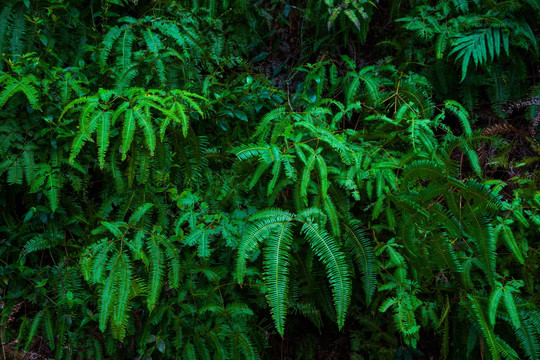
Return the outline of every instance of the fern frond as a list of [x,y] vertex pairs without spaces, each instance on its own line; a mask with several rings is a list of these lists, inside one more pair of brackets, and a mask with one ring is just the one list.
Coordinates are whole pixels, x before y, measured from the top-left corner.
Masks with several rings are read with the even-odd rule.
[[21,256],[25,256],[26,254],[51,248],[51,247],[55,245],[56,241],[53,241],[50,234],[38,234],[30,239],[25,245],[21,252]]
[[99,166],[102,170],[104,168],[105,160],[105,156],[107,149],[109,145],[110,125],[111,125],[110,121],[111,113],[109,112],[104,112],[99,125],[98,124],[97,133],[98,157]]
[[[13,19],[13,3],[7,3],[2,9],[0,13],[0,54],[4,54],[7,53],[6,46],[7,35],[9,30],[10,30]],[[3,61],[0,61],[0,71],[2,71],[4,63]]]
[[460,147],[463,152],[467,157],[471,166],[477,175],[480,176],[482,175],[482,170],[478,156],[475,150],[471,146],[469,142],[463,142]]
[[494,231],[494,237],[497,238],[500,236],[502,236],[507,248],[512,252],[520,264],[525,264],[525,257],[523,252],[521,248],[518,244],[516,240],[512,230],[509,225],[512,222],[508,222],[508,220],[503,220],[499,218],[500,223],[496,227]]
[[45,309],[44,312],[45,316],[44,317],[44,324],[45,332],[49,346],[53,351],[55,348],[55,331],[51,313],[49,309]]
[[10,162],[10,166],[11,165],[8,169],[7,178],[8,184],[22,184],[23,182],[23,174],[24,176],[23,168],[19,161],[19,159],[15,159]]
[[531,320],[530,316],[530,312],[522,310],[519,312],[521,323],[521,327],[515,329],[516,335],[519,341],[522,348],[529,359],[540,359],[540,334],[539,327]]
[[351,273],[345,256],[339,247],[337,242],[322,228],[315,223],[307,221],[302,225],[302,232],[306,237],[315,254],[316,254],[327,270],[327,274],[332,290],[337,317],[337,322],[340,329],[344,325],[346,314],[350,304],[352,288]]
[[367,305],[370,304],[376,287],[376,277],[375,258],[372,245],[365,233],[361,228],[359,220],[351,219],[347,219],[341,223],[344,230],[345,247],[348,249],[349,253],[352,253],[357,266],[360,270],[362,274],[362,281]]
[[483,312],[484,306],[481,304],[479,299],[469,294],[467,296],[469,301],[467,305],[470,312],[471,318],[470,318],[474,325],[475,326],[480,329],[484,339],[486,342],[494,360],[500,359],[499,348],[497,342],[497,338],[485,315],[484,310]]
[[92,231],[92,234],[99,234],[107,231],[107,230],[112,234],[113,234],[115,238],[122,239],[124,236],[124,231],[120,228],[126,228],[126,224],[123,222],[114,222],[102,221],[101,224],[102,226],[97,228]]
[[503,29],[495,27],[478,29],[467,34],[461,34],[455,37],[450,55],[456,54],[456,58],[462,62],[462,81],[466,78],[468,65],[472,57],[476,66],[480,65],[483,66],[487,64],[488,60],[493,60],[494,56],[499,56],[501,46],[505,49],[506,53],[509,54],[508,41],[508,32]]
[[27,350],[28,350],[32,342],[32,341],[36,335],[43,316],[43,312],[41,310],[34,318],[32,321],[28,334],[26,335],[27,339],[24,347],[26,351]]
[[505,358],[513,360],[521,360],[521,358],[515,350],[505,341],[498,336],[497,337],[497,343],[498,349],[501,355]]
[[38,91],[32,83],[38,82],[33,75],[29,75],[24,77],[19,81],[12,77],[9,77],[6,84],[4,90],[0,94],[0,108],[2,108],[10,98],[11,98],[18,92],[23,92],[32,107],[37,108],[38,106]]
[[281,170],[282,159],[281,158],[281,153],[279,149],[275,146],[271,146],[271,153],[273,161],[272,176],[272,178],[268,185],[267,190],[267,195],[269,196],[273,191],[279,179],[279,177]]
[[505,290],[503,286],[498,282],[497,281],[497,286],[493,291],[490,296],[489,301],[488,311],[489,319],[491,326],[495,326],[495,322],[497,314],[499,303],[503,295]]
[[130,217],[128,221],[128,224],[132,226],[136,226],[138,224],[148,211],[150,209],[155,205],[152,203],[146,203],[137,208],[137,209]]
[[246,359],[252,360],[256,360],[258,358],[257,355],[249,338],[245,333],[241,332],[242,333],[238,333],[238,340],[237,340],[240,346],[240,349],[244,355]]
[[189,342],[184,346],[183,357],[184,359],[189,360],[196,360],[197,358],[194,345],[190,342]]
[[308,198],[307,196],[311,173],[316,163],[318,155],[314,150],[307,146],[305,148],[312,154],[306,161],[305,166],[303,170],[300,185],[300,196],[303,201],[304,205],[308,205]]
[[281,122],[288,112],[286,107],[279,107],[272,110],[265,115],[262,119],[257,129],[251,138],[261,137],[260,138],[264,139],[267,135],[270,130],[271,124],[274,122]]
[[323,210],[328,220],[332,230],[332,234],[337,238],[339,238],[341,234],[340,221],[338,212],[336,207],[333,201],[330,196],[327,196],[322,199]]
[[154,309],[157,304],[161,288],[163,284],[164,256],[160,247],[159,242],[157,237],[151,236],[147,243],[150,263],[149,272],[150,276],[148,286],[147,305],[150,312]]
[[452,100],[445,100],[445,109],[449,110],[453,114],[457,117],[461,124],[463,129],[463,132],[466,137],[472,137],[472,132],[469,120],[469,115],[467,111],[461,104],[456,101]]
[[61,185],[61,181],[59,177],[56,169],[49,168],[47,176],[47,181],[45,191],[47,198],[48,198],[50,207],[53,213],[58,209],[59,203],[59,193]]
[[319,176],[321,193],[322,198],[325,199],[328,197],[328,189],[329,185],[328,178],[328,172],[327,168],[326,163],[323,157],[319,155],[318,154],[316,158],[319,172],[318,171]]
[[255,156],[259,156],[270,151],[270,149],[267,145],[247,144],[235,148],[231,151],[241,160],[245,160]]
[[146,140],[146,144],[151,156],[153,155],[156,147],[156,134],[150,119],[147,113],[140,107],[136,106],[133,110],[135,116],[138,121],[139,125],[142,129]]
[[433,181],[440,181],[445,179],[444,171],[437,163],[430,161],[423,160],[419,160],[414,162],[407,167],[404,172],[401,178],[401,184],[405,189],[413,180],[420,179],[429,179]]
[[371,106],[375,107],[380,105],[381,99],[381,92],[379,89],[382,84],[382,77],[378,73],[377,69],[373,66],[364,66],[358,73],[352,72],[348,76],[353,78],[345,93],[347,106],[350,106],[354,103],[360,100],[357,96],[358,91],[361,89],[361,85],[363,82],[365,89],[367,98],[371,100]]
[[496,271],[496,241],[493,235],[493,229],[487,218],[472,209],[464,220],[465,229],[471,240],[472,244],[476,250],[475,254],[482,263],[482,270],[486,275],[489,282],[492,287],[495,283]]
[[[112,316],[111,323],[113,327],[125,329],[127,320],[127,313],[129,309],[128,302],[131,289],[132,272],[129,257],[124,253],[120,255],[121,259],[119,265],[112,276],[117,277],[117,288],[115,291],[116,298],[114,302],[114,313]],[[123,336],[118,336],[118,338],[123,338]],[[123,331],[118,334],[123,334]]]
[[134,110],[130,108],[131,109],[126,109],[123,124],[121,152],[122,150],[122,161],[126,159],[128,150],[129,150],[134,137],[136,124],[136,118],[135,120]]
[[276,328],[283,338],[285,320],[287,312],[288,287],[290,254],[292,238],[291,222],[281,222],[276,227],[272,234],[266,241],[266,246],[264,254],[265,280],[268,291],[267,297]]
[[106,330],[106,326],[114,306],[114,296],[116,291],[117,283],[117,276],[118,272],[121,268],[122,264],[122,255],[115,250],[112,257],[107,265],[108,270],[110,271],[110,275],[105,282],[100,299],[99,304],[99,327],[100,331],[104,332]]
[[250,220],[257,220],[248,230],[242,239],[238,247],[238,254],[235,275],[239,283],[242,283],[244,278],[247,258],[259,245],[262,241],[270,237],[279,228],[280,223],[292,221],[293,219],[293,215],[285,211],[277,209],[269,209],[259,213],[253,218]]
[[115,41],[119,38],[122,32],[127,26],[125,25],[121,27],[116,26],[110,29],[108,33],[105,36],[102,43],[103,47],[100,53],[99,52],[99,57],[98,62],[102,69],[106,69],[106,62],[109,55],[111,51]]
[[193,246],[193,245],[197,244],[198,248],[198,256],[204,259],[208,259],[211,253],[209,245],[209,238],[211,234],[211,230],[201,227],[196,228],[184,239],[184,243],[189,246]]

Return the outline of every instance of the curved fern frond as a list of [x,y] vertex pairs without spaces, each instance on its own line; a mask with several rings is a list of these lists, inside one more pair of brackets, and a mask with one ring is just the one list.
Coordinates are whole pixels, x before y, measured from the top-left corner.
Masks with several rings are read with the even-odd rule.
[[445,179],[444,170],[437,163],[430,161],[423,160],[419,160],[414,162],[407,167],[401,177],[401,183],[404,189],[414,180],[419,179],[429,179],[433,181],[441,180]]
[[132,273],[130,260],[126,254],[122,252],[121,257],[121,262],[110,271],[114,274],[110,277],[116,277],[115,284],[117,287],[115,290],[116,299],[114,301],[114,312],[111,319],[111,325],[116,338],[120,339],[124,338],[127,325],[127,313],[129,309],[128,302],[131,290]]
[[477,29],[467,34],[461,34],[454,37],[454,41],[450,55],[456,54],[456,59],[460,60],[462,64],[462,73],[461,82],[466,78],[468,65],[472,57],[476,67],[477,65],[485,66],[489,60],[493,60],[495,56],[499,56],[501,47],[503,47],[507,55],[509,54],[509,35],[507,30],[497,27],[489,27],[491,28]]
[[241,160],[245,160],[255,156],[259,156],[270,151],[270,147],[267,145],[247,144],[235,148],[231,151]]
[[445,100],[445,109],[449,110],[453,114],[457,117],[462,126],[464,135],[468,138],[472,136],[472,132],[469,120],[469,114],[465,108],[461,104],[456,101],[452,100]]
[[305,149],[311,153],[311,156],[308,158],[306,160],[305,166],[302,172],[301,180],[300,185],[300,196],[303,201],[304,205],[308,205],[308,198],[307,196],[308,192],[308,188],[310,181],[310,177],[313,170],[317,161],[318,155],[310,146],[305,146]]
[[262,241],[270,237],[279,228],[280,223],[292,221],[294,217],[293,214],[277,209],[269,209],[259,213],[250,220],[257,220],[249,229],[246,234],[242,239],[238,247],[238,254],[235,275],[239,283],[242,283],[244,278],[247,258],[259,245]]
[[509,225],[513,222],[510,220],[504,220],[499,217],[498,219],[500,222],[494,230],[494,237],[497,238],[501,236],[507,247],[514,255],[520,264],[525,264],[525,256],[524,252],[517,242],[512,230]]
[[284,334],[284,327],[287,311],[289,270],[290,254],[292,238],[291,222],[280,222],[275,228],[271,236],[267,238],[265,251],[264,253],[265,281],[268,291],[267,297],[276,328],[282,337]]
[[21,252],[21,256],[25,256],[27,254],[38,251],[49,249],[57,244],[58,237],[54,237],[48,233],[46,234],[39,234],[31,238],[25,245]]
[[497,341],[497,337],[494,332],[487,319],[484,312],[484,306],[481,304],[479,299],[469,294],[467,295],[468,301],[466,305],[469,310],[470,314],[470,318],[473,325],[479,329],[483,336],[483,337],[487,344],[492,356],[494,360],[500,359],[499,348]]
[[25,95],[28,101],[33,108],[38,108],[38,100],[39,98],[38,91],[34,85],[38,84],[36,77],[33,75],[26,75],[20,81],[10,76],[4,79],[5,84],[3,90],[0,94],[0,109],[6,104],[9,99],[13,97],[16,93],[21,92]]
[[99,167],[103,170],[105,162],[105,156],[107,149],[109,145],[109,140],[111,121],[110,122],[111,112],[103,112],[100,123],[98,126],[97,131],[98,156]]
[[515,329],[516,335],[520,343],[521,347],[524,351],[528,358],[532,359],[536,359],[540,358],[540,333],[538,323],[535,324],[534,320],[532,319],[531,312],[524,310],[519,311],[521,326],[522,327]]
[[135,117],[138,121],[139,126],[141,127],[145,136],[146,144],[151,156],[152,156],[155,150],[156,146],[156,134],[154,130],[153,126],[150,120],[149,113],[139,106],[136,106],[133,110]]
[[337,241],[330,236],[325,230],[315,223],[307,221],[302,225],[302,232],[306,237],[315,254],[316,254],[327,270],[327,274],[332,290],[337,317],[337,322],[340,330],[344,324],[347,312],[350,304],[352,289],[351,273],[345,256],[339,247]]
[[184,243],[189,246],[193,246],[193,245],[197,244],[198,248],[198,256],[204,259],[208,259],[211,253],[211,250],[209,246],[211,231],[212,230],[201,227],[196,228],[184,239]]
[[362,229],[361,229],[359,221],[354,219],[348,219],[340,224],[342,225],[344,231],[345,245],[349,252],[352,253],[357,266],[360,270],[363,276],[362,281],[367,305],[371,302],[374,293],[376,288],[376,277],[375,258],[373,248],[371,243]]
[[489,282],[492,287],[495,283],[496,271],[496,241],[493,235],[493,229],[488,219],[477,211],[471,210],[464,220],[465,229],[470,238],[473,245],[476,251],[475,253],[482,264],[482,270],[486,275]]

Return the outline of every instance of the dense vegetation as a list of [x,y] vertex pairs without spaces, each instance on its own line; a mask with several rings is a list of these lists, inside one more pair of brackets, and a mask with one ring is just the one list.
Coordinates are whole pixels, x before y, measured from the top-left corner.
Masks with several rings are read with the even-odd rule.
[[0,6],[0,341],[5,359],[516,359],[540,359],[540,147],[537,132],[540,121],[539,4],[537,0],[390,0],[251,0],[137,1],[133,0],[5,0]]

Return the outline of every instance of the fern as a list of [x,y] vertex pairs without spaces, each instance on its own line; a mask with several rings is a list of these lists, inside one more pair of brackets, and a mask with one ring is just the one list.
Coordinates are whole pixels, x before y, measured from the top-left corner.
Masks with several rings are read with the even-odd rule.
[[148,242],[148,249],[150,264],[149,274],[150,274],[148,294],[147,303],[149,311],[153,310],[157,303],[158,297],[163,284],[163,280],[164,256],[158,243],[156,238],[152,236]]
[[292,238],[291,221],[299,221],[302,225],[302,231],[312,248],[326,268],[333,294],[337,315],[338,326],[341,328],[344,324],[346,313],[350,304],[351,290],[351,277],[350,270],[344,256],[335,240],[314,222],[313,215],[321,212],[315,209],[309,209],[299,214],[296,219],[292,214],[275,209],[269,209],[258,214],[252,218],[255,222],[247,233],[240,244],[236,270],[236,275],[241,283],[245,272],[245,260],[251,252],[255,250],[261,242],[267,239],[267,246],[264,251],[265,281],[268,292],[268,297],[277,330],[283,336],[286,312],[285,301],[287,294],[287,278]]
[[[302,231],[310,243],[315,253],[320,259],[327,269],[328,277],[332,289],[337,315],[337,322],[340,329],[344,324],[347,311],[350,305],[351,289],[352,288],[350,271],[344,255],[339,248],[337,242],[327,233],[315,223],[311,223],[308,219],[302,226]],[[298,218],[302,219],[305,215],[300,213]]]
[[24,256],[30,253],[47,249],[49,249],[56,245],[58,237],[51,234],[38,234],[30,239],[26,244],[21,252],[21,256]]
[[500,28],[492,27],[491,28],[479,29],[466,35],[461,35],[454,38],[454,43],[450,54],[456,54],[456,59],[460,60],[462,64],[462,73],[461,82],[465,79],[469,62],[472,57],[475,65],[487,65],[488,59],[493,60],[494,56],[499,56],[501,47],[503,47],[507,55],[509,54],[509,33]]
[[284,334],[284,325],[287,312],[288,286],[291,245],[292,241],[292,231],[290,222],[283,222],[276,227],[273,233],[274,236],[270,237],[267,243],[265,251],[265,279],[268,289],[268,300],[276,328],[282,337]]
[[470,312],[471,319],[474,325],[478,327],[484,337],[493,359],[500,359],[500,352],[499,348],[498,339],[488,321],[486,317],[482,306],[479,299],[468,294],[468,302],[467,306]]
[[[6,46],[7,34],[9,30],[13,20],[13,3],[9,3],[4,7],[0,13],[0,54],[6,54]],[[0,71],[2,71],[4,66],[4,62],[0,60]]]
[[294,215],[278,209],[269,209],[258,214],[252,219],[258,221],[252,226],[251,226],[242,240],[238,248],[238,252],[236,270],[235,274],[239,282],[242,283],[245,274],[246,260],[250,254],[250,253],[254,251],[264,239],[270,237],[275,231],[280,222],[287,222],[292,221]]
[[364,232],[360,228],[358,220],[350,219],[341,223],[344,229],[345,245],[347,248],[353,255],[357,266],[361,271],[363,275],[363,281],[364,291],[366,299],[366,303],[370,303],[375,292],[376,281],[375,258],[372,247]]
[[504,299],[505,304],[506,308],[511,320],[511,322],[515,329],[516,329],[521,327],[521,322],[518,313],[516,304],[514,298],[513,293],[519,292],[518,288],[523,285],[516,281],[512,281],[511,283],[505,284]]
[[455,101],[447,100],[444,107],[457,117],[463,129],[463,133],[468,137],[472,136],[472,132],[469,120],[469,115],[466,109],[460,104]]
[[212,236],[212,230],[200,227],[191,232],[184,240],[184,243],[189,246],[194,246],[192,245],[197,244],[198,248],[198,256],[204,259],[209,259],[211,252],[209,245],[210,239],[211,234]]
[[[99,165],[103,169],[105,165],[105,157],[109,146],[112,129],[118,119],[123,120],[121,152],[124,161],[135,137],[135,131],[138,125],[144,135],[144,142],[152,157],[157,147],[157,134],[151,118],[154,110],[160,112],[163,118],[154,120],[158,123],[162,123],[160,127],[161,141],[163,141],[167,125],[171,124],[171,119],[182,126],[182,132],[186,137],[188,133],[188,106],[182,105],[183,101],[203,117],[203,111],[194,99],[205,101],[201,96],[184,91],[175,91],[171,94],[158,90],[146,90],[134,88],[124,93],[118,93],[114,90],[101,90],[97,94],[78,99],[68,104],[62,113],[61,117],[65,115],[69,110],[80,104],[83,105],[80,118],[80,133],[76,135],[71,149],[70,162],[74,162],[76,157],[97,129],[96,141],[98,148],[98,157]],[[98,104],[100,96],[106,93],[109,100],[105,108]],[[122,102],[115,108],[111,107],[116,101]],[[169,111],[165,107],[172,107],[174,111]]]
[[4,88],[0,94],[0,108],[2,108],[16,93],[21,92],[25,95],[30,105],[35,108],[39,108],[39,95],[36,86],[39,86],[38,80],[35,76],[31,75],[27,75],[18,80],[8,75],[1,78],[0,84]]
[[530,359],[536,359],[540,354],[540,343],[538,339],[539,338],[538,329],[531,320],[531,318],[524,314],[526,312],[520,312],[520,316],[521,328],[515,328],[516,336],[520,342],[522,348]]
[[519,263],[524,264],[525,262],[525,258],[524,253],[521,247],[517,242],[510,226],[514,221],[507,219],[504,220],[500,217],[498,217],[499,222],[500,222],[494,230],[494,234],[495,238],[501,237],[505,243],[508,249],[512,252]]

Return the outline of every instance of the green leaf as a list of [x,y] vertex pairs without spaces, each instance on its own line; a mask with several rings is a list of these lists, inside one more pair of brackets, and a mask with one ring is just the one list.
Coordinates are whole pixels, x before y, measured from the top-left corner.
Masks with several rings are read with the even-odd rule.
[[130,149],[134,136],[136,125],[136,123],[133,109],[130,108],[126,110],[124,118],[122,134],[122,143],[121,147],[122,155],[122,161],[126,159],[128,150]]
[[291,223],[287,221],[277,224],[271,236],[267,238],[265,251],[264,253],[265,281],[268,292],[267,297],[276,328],[283,338],[285,321],[287,312],[289,269],[290,255],[292,238]]
[[137,208],[137,209],[131,216],[128,221],[128,225],[134,226],[139,223],[142,218],[147,212],[148,210],[154,206],[154,204],[152,203],[146,203]]
[[198,248],[198,256],[204,259],[208,259],[211,253],[209,245],[209,238],[212,233],[210,229],[199,227],[192,231],[189,236],[184,239],[184,243],[189,246],[193,246],[193,245],[197,244]]
[[159,245],[158,240],[155,236],[151,236],[148,242],[148,250],[150,262],[149,281],[148,286],[147,305],[150,312],[152,312],[156,306],[163,283],[164,256]]
[[480,330],[486,342],[491,353],[493,359],[496,360],[500,359],[499,348],[497,344],[497,338],[492,327],[488,322],[485,316],[484,310],[484,306],[480,303],[479,299],[469,294],[467,297],[469,301],[468,305],[470,313],[471,313],[473,322]]
[[271,236],[279,227],[282,222],[290,221],[294,218],[293,214],[280,209],[267,209],[256,214],[251,220],[255,220],[256,222],[252,224],[243,237],[238,247],[238,251],[237,262],[235,271],[235,275],[239,283],[243,283],[243,279],[245,275],[246,261],[253,251],[257,249],[260,243]]
[[101,121],[98,127],[97,131],[98,159],[100,168],[103,169],[105,162],[105,156],[107,149],[109,145],[110,127],[110,122],[111,112],[104,112],[101,117]]
[[376,288],[376,271],[375,258],[372,245],[367,237],[365,232],[361,229],[359,221],[354,219],[348,219],[342,223],[344,231],[345,245],[351,255],[352,254],[357,266],[360,270],[362,274],[362,281],[367,305],[371,302],[374,293]]
[[[302,227],[302,232],[306,237],[314,252],[326,268],[328,278],[331,286],[337,317],[337,322],[340,329],[343,327],[351,299],[352,285],[350,270],[344,254],[339,248],[338,243],[325,230],[315,223],[306,220]],[[302,219],[303,215],[300,214],[297,216]]]
[[57,173],[54,169],[50,168],[47,177],[46,194],[49,200],[50,206],[53,213],[56,211],[59,205],[59,193],[60,181],[58,177]]
[[248,122],[248,118],[246,113],[244,111],[240,110],[234,110],[234,115],[239,119],[243,121]]
[[127,313],[129,309],[128,302],[131,289],[131,282],[132,274],[130,262],[126,254],[122,253],[119,257],[118,261],[119,263],[114,276],[117,276],[117,283],[116,298],[114,302],[114,312],[112,318],[112,325],[120,327],[126,327]]
[[143,109],[138,106],[133,109],[134,114],[138,121],[139,126],[141,127],[145,136],[147,146],[150,152],[150,155],[153,156],[156,146],[156,134],[150,119],[144,112]]
[[300,196],[306,206],[308,203],[308,198],[307,196],[311,173],[316,163],[318,156],[312,149],[308,147],[309,151],[311,152],[311,156],[307,160],[306,164],[302,172],[300,187]]

